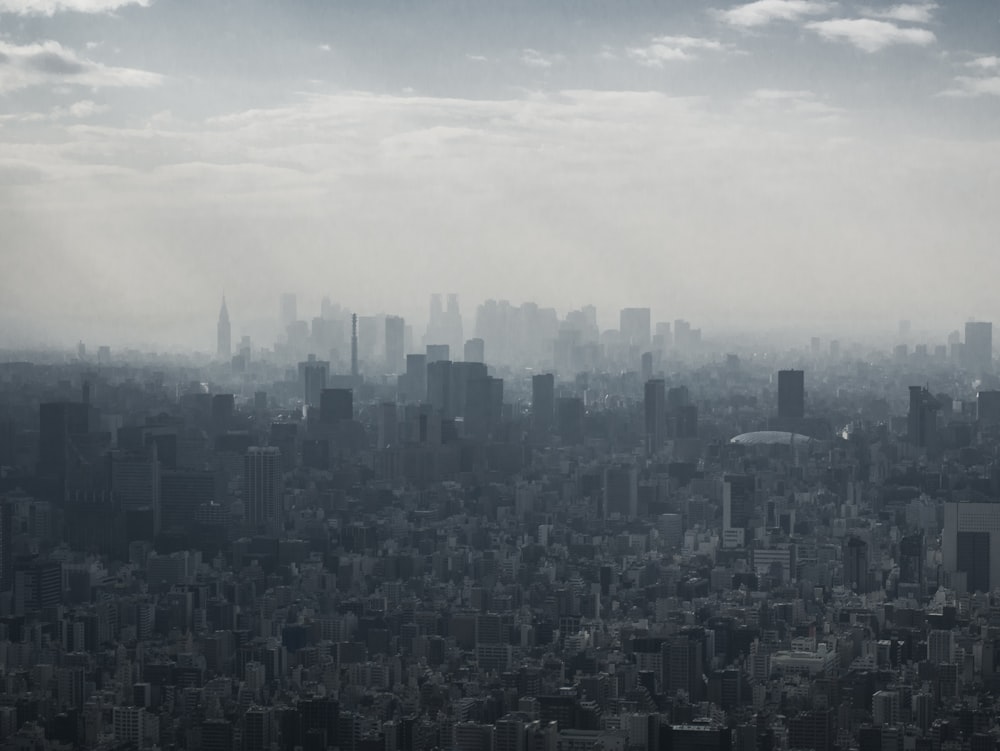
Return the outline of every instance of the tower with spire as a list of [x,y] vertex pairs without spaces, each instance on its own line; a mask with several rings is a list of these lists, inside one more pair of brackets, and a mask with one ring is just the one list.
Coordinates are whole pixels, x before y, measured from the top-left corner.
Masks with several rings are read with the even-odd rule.
[[231,355],[231,327],[225,297],[223,296],[217,327],[217,353],[218,357],[228,359]]

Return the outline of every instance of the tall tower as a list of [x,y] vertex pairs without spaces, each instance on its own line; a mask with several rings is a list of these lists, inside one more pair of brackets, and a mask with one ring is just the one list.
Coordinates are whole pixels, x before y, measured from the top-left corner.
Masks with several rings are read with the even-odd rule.
[[280,450],[276,447],[250,447],[245,456],[245,514],[247,522],[254,526],[262,526],[272,529],[276,528],[279,520],[282,488],[281,461]]
[[352,314],[352,326],[351,349],[351,373],[352,377],[357,378],[359,374],[358,357],[358,320],[356,314]]
[[804,402],[805,398],[804,381],[804,371],[798,370],[783,370],[778,372],[778,419],[783,420],[801,420],[804,416]]
[[229,358],[231,355],[231,327],[225,298],[223,295],[217,326],[217,355],[221,358]]

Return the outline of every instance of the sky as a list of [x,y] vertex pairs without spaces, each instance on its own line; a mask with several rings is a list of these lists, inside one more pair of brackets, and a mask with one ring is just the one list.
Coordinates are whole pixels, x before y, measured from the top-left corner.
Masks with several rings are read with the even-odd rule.
[[929,330],[950,331],[972,317],[1000,321],[1000,3],[984,0],[903,4],[822,0],[545,0],[0,0],[0,346],[30,343],[213,348],[220,299],[225,293],[235,335],[269,336],[282,291],[298,292],[302,317],[317,315],[322,295],[362,314],[397,313],[422,326],[430,292],[459,292],[468,329],[481,299],[533,300],[562,312],[593,303],[609,327],[622,306],[650,306],[655,321],[685,317],[705,330],[798,325],[820,332],[892,328],[904,317]]

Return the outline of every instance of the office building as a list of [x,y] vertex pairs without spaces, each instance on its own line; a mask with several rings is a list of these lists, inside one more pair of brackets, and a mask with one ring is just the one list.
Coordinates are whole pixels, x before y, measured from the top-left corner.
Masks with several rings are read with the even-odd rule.
[[966,368],[978,375],[981,375],[992,372],[992,322],[974,322],[970,321],[965,324],[965,339],[962,351]]
[[399,430],[398,411],[396,403],[392,402],[382,402],[378,407],[377,443],[378,449],[384,449],[397,444],[399,439]]
[[321,361],[316,359],[315,355],[309,355],[308,361],[298,363],[299,380],[302,396],[306,406],[319,406],[322,391],[326,388],[329,375],[330,365],[328,361]]
[[982,425],[1000,425],[1000,390],[987,390],[978,392],[977,399],[977,418]]
[[619,465],[605,468],[603,480],[603,515],[604,519],[615,518],[631,520],[636,518],[638,511],[638,471],[635,465]]
[[398,374],[403,373],[405,368],[405,320],[398,316],[385,316],[385,350],[386,372]]
[[778,420],[800,420],[804,418],[805,411],[804,406],[805,395],[804,384],[804,371],[798,370],[783,370],[778,372]]
[[646,451],[647,455],[653,455],[660,451],[664,446],[666,431],[666,392],[665,381],[661,379],[647,380],[644,387],[644,408]]
[[51,402],[41,404],[39,410],[39,464],[38,471],[41,476],[64,477],[68,467],[80,460],[81,446],[86,442],[90,429],[90,407],[82,402]]
[[725,475],[723,479],[723,529],[746,529],[755,515],[756,489],[756,478],[751,475]]
[[843,547],[844,583],[845,588],[858,594],[865,594],[870,590],[869,583],[869,546],[865,541],[852,535]]
[[546,434],[551,430],[554,417],[555,405],[554,375],[548,372],[547,374],[532,375],[532,425],[535,431],[540,435]]
[[0,499],[0,594],[11,592],[14,584],[13,555],[13,506],[7,499]]
[[644,347],[648,346],[651,341],[651,314],[649,308],[625,308],[620,311],[620,320],[619,331],[622,343],[626,345]]
[[485,363],[485,341],[481,338],[474,338],[466,341],[464,347],[464,362]]
[[1000,583],[1000,503],[978,502],[952,502],[944,504],[944,522],[942,536],[943,569],[949,573],[963,573],[966,577],[966,586],[969,592],[989,592]]
[[245,472],[244,511],[246,520],[251,526],[272,529],[276,528],[280,517],[282,498],[281,454],[277,447],[251,447],[245,456]]
[[450,361],[450,346],[446,344],[428,344],[426,347],[426,361],[428,365],[440,361]]
[[225,299],[223,296],[217,324],[217,356],[224,359],[228,359],[231,355],[231,327]]
[[556,400],[556,427],[562,443],[566,445],[577,445],[584,443],[584,431],[585,409],[583,401],[580,397],[563,397]]
[[432,360],[428,357],[426,382],[427,382],[426,402],[447,417],[454,417],[451,393],[451,362],[447,360]]
[[425,400],[427,395],[427,356],[423,354],[407,354],[406,359],[406,368],[405,383],[401,395],[404,401],[411,402],[421,402]]
[[354,420],[353,390],[345,388],[326,388],[321,391],[319,401],[320,423],[324,425],[332,425],[340,421]]
[[907,425],[907,441],[912,445],[923,448],[932,448],[936,446],[937,432],[937,416],[940,405],[937,400],[926,388],[918,386],[909,386],[909,407]]
[[161,466],[157,456],[156,444],[152,443],[149,451],[133,452],[115,452],[111,458],[111,490],[116,501],[124,512],[141,512],[150,517],[153,535],[159,533],[162,513],[161,498]]

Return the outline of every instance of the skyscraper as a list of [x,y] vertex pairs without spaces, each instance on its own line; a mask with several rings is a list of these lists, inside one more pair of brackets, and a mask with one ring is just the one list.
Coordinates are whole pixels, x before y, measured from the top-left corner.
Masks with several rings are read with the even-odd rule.
[[405,322],[403,318],[398,316],[387,316],[385,320],[385,349],[386,369],[388,373],[403,373],[405,366]]
[[666,429],[666,396],[665,381],[661,379],[653,379],[646,381],[644,389],[644,404],[646,451],[647,455],[654,455],[663,447]]
[[548,433],[551,429],[554,418],[555,406],[554,375],[548,372],[547,374],[532,375],[532,420],[533,428],[540,434]]
[[967,577],[967,587],[970,592],[988,592],[1000,582],[1000,504],[985,502],[959,502],[944,504],[944,521],[941,545],[944,569],[949,573],[965,573]]
[[651,314],[649,308],[625,308],[620,311],[620,324],[619,329],[622,342],[629,345],[648,346],[651,340]]
[[217,355],[221,358],[228,359],[231,355],[231,327],[225,297],[223,297],[219,314],[217,326]]
[[907,427],[907,441],[912,445],[923,448],[933,447],[935,443],[937,422],[938,402],[925,388],[918,386],[909,386],[909,407]]
[[798,370],[783,370],[778,372],[778,419],[783,420],[801,420],[804,416],[804,401],[805,397],[804,384],[804,371]]
[[992,371],[992,322],[976,322],[970,321],[965,324],[965,345],[962,351],[967,368],[981,375]]
[[867,543],[859,538],[852,536],[847,542],[843,549],[844,569],[844,587],[858,594],[864,594],[868,592],[869,551]]
[[244,495],[245,515],[247,522],[254,526],[263,526],[273,530],[277,526],[281,501],[282,476],[280,462],[280,450],[275,447],[251,447],[245,456],[245,491]]
[[309,406],[319,406],[321,393],[326,387],[329,374],[329,362],[317,360],[314,355],[309,355],[308,361],[298,363],[299,380],[304,402]]
[[485,363],[485,343],[483,339],[479,338],[474,338],[466,341],[464,347],[464,361],[476,363]]

